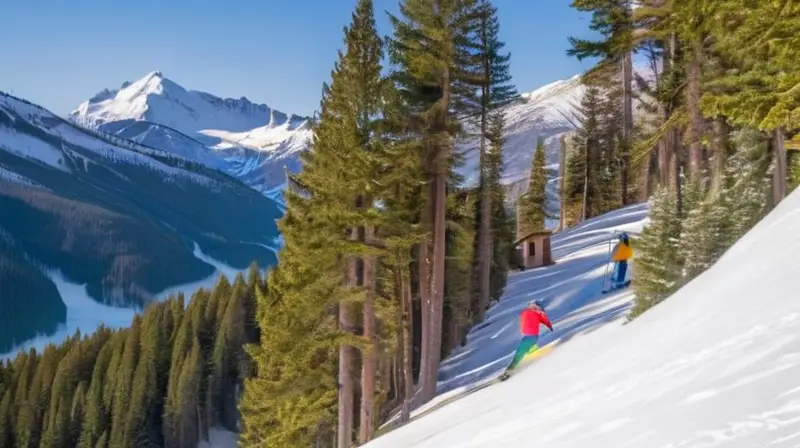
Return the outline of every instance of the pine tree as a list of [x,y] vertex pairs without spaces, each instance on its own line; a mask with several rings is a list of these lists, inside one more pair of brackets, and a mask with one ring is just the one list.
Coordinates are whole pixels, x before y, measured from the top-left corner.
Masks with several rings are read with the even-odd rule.
[[[286,244],[281,254],[279,266],[270,275],[267,294],[260,304],[261,328],[288,327],[286,331],[262,334],[260,346],[250,351],[257,364],[258,377],[247,382],[240,407],[245,427],[243,439],[247,445],[265,442],[270,446],[286,446],[291,443],[312,445],[321,432],[331,432],[333,398],[337,392],[330,349],[339,350],[339,430],[339,446],[349,446],[355,426],[352,420],[354,413],[356,350],[363,342],[354,333],[362,299],[372,300],[370,288],[360,287],[366,276],[358,274],[363,258],[374,255],[374,249],[361,235],[371,234],[377,214],[371,194],[376,155],[381,151],[371,132],[375,115],[379,115],[383,87],[380,76],[381,45],[374,27],[371,1],[361,1],[356,9],[351,27],[346,30],[346,50],[341,53],[329,86],[324,88],[321,113],[316,123],[313,152],[304,153],[304,170],[296,177],[303,194],[288,193],[288,210],[280,225]],[[372,392],[368,390],[366,396],[363,438],[370,438]],[[309,390],[301,397],[284,389],[302,377]],[[331,311],[338,308],[339,331],[334,328]],[[362,384],[370,388],[372,381],[368,372]],[[268,396],[271,402],[265,405],[263,396]],[[367,359],[368,367],[375,363]]]
[[163,349],[166,341],[163,332],[169,329],[162,319],[164,306],[157,305],[149,309],[143,320],[140,347],[140,356],[133,374],[130,403],[124,422],[125,426],[123,433],[126,445],[130,446],[137,444],[148,446],[154,446],[162,443],[160,429],[156,423],[159,415],[159,376],[164,373],[159,371],[159,354]]
[[236,430],[236,423],[238,419],[236,412],[236,391],[239,385],[240,372],[244,359],[243,348],[246,342],[246,329],[245,322],[247,293],[243,278],[239,275],[235,281],[225,312],[221,319],[212,357],[212,375],[209,388],[212,392],[214,417],[212,423],[220,425],[232,431]]
[[676,197],[669,189],[659,189],[650,200],[650,222],[637,239],[635,245],[638,254],[634,259],[634,267],[636,274],[632,282],[636,292],[636,296],[630,318],[634,318],[662,301],[681,286],[683,262],[679,245],[679,239],[681,231],[681,222],[677,214]]
[[60,361],[73,342],[74,338],[68,338],[61,346],[57,347],[50,345],[45,349],[32,380],[30,388],[27,392],[27,398],[20,410],[20,415],[17,421],[16,439],[19,447],[38,447],[46,428],[44,417],[46,412],[50,405],[50,397],[53,380]]
[[117,352],[117,348],[124,334],[120,332],[113,334],[100,351],[94,364],[84,410],[85,415],[78,444],[82,448],[93,448],[103,433],[109,430],[110,408],[106,406],[103,400],[104,385],[106,376],[113,353]]
[[567,203],[572,220],[581,221],[596,216],[599,203],[602,199],[601,179],[599,177],[603,167],[599,155],[603,138],[603,131],[601,126],[603,122],[603,101],[600,89],[592,85],[588,85],[578,110],[580,126],[573,141],[575,150],[568,156],[567,165],[566,194]]
[[[324,304],[331,295],[342,287],[341,276],[321,275],[302,259],[303,253],[294,253],[294,242],[290,234],[280,255],[280,264],[270,272],[266,292],[257,291],[260,327],[270,329],[263,332],[259,346],[249,346],[248,350],[256,363],[257,376],[246,379],[244,393],[239,404],[243,428],[240,442],[245,446],[262,446],[273,447],[314,445],[318,428],[327,428],[327,433],[331,434],[336,421],[336,400],[337,392],[334,360],[337,355],[336,319],[329,306]],[[294,210],[290,208],[283,219],[293,219]],[[329,261],[327,257],[316,257],[317,263]],[[319,340],[311,336],[320,336]]]
[[734,139],[734,144],[737,149],[735,154],[729,159],[726,169],[727,184],[723,194],[727,199],[726,204],[729,208],[727,213],[730,224],[729,233],[725,244],[728,248],[732,245],[764,217],[768,211],[771,182],[769,172],[772,156],[769,152],[765,150],[769,143],[768,138],[761,133],[750,130],[745,130],[737,133]]
[[800,100],[794,92],[800,80],[800,72],[796,68],[796,61],[800,54],[798,36],[800,29],[800,6],[792,2],[785,4],[781,2],[745,2],[733,0],[718,2],[714,23],[709,27],[716,42],[715,49],[737,66],[737,70],[731,70],[710,84],[712,88],[701,99],[701,105],[706,113],[711,116],[722,115],[735,124],[756,128],[770,133],[773,138],[771,151],[774,162],[772,204],[777,205],[786,194],[787,167],[786,162],[785,139],[787,130],[800,128]]
[[[379,174],[382,187],[378,193],[384,205],[384,222],[380,228],[380,237],[386,248],[386,256],[382,259],[380,281],[385,294],[392,299],[396,310],[393,328],[397,331],[396,360],[399,380],[396,389],[397,399],[401,407],[400,421],[406,422],[410,419],[411,401],[415,392],[414,369],[414,330],[415,324],[412,300],[413,250],[425,237],[417,222],[421,211],[420,190],[423,185],[424,175],[420,170],[422,153],[417,135],[410,130],[407,121],[408,114],[407,105],[401,101],[399,93],[392,84],[386,84],[385,96],[387,106],[382,120],[378,121],[378,130],[382,143],[383,170]],[[390,326],[384,321],[383,325]]]
[[4,389],[2,392],[2,397],[0,400],[0,446],[14,446],[13,437],[13,428],[12,413],[13,391],[9,389]]
[[86,384],[88,383],[82,381],[78,386],[75,392],[71,406],[69,426],[68,437],[63,446],[73,447],[77,446],[81,435],[81,430],[85,416],[86,400]]
[[442,332],[443,343],[441,357],[445,357],[455,348],[461,345],[462,338],[470,322],[471,282],[473,254],[473,247],[475,239],[475,231],[474,212],[476,205],[476,196],[474,192],[466,191],[459,195],[454,195],[450,198],[448,224],[448,258],[446,266],[446,276],[448,280],[445,286],[445,305]]
[[544,230],[547,218],[549,217],[547,211],[547,201],[546,188],[548,180],[547,175],[544,142],[543,138],[539,137],[537,141],[537,145],[532,158],[532,165],[529,184],[526,192],[519,200],[518,227],[519,231],[517,236],[522,237],[531,233]]
[[503,135],[504,119],[502,114],[498,113],[493,116],[490,124],[489,131],[490,150],[487,155],[488,168],[487,183],[491,186],[492,202],[491,240],[492,257],[490,294],[491,300],[499,300],[505,286],[512,256],[514,252],[513,244],[516,237],[515,224],[510,215],[506,204],[505,189],[501,182],[503,162],[503,146],[505,142]]
[[491,135],[497,131],[490,129],[497,116],[502,117],[502,112],[497,110],[517,99],[518,95],[511,82],[510,67],[510,54],[501,54],[504,44],[499,38],[499,22],[497,16],[497,9],[487,0],[482,0],[478,8],[479,20],[477,31],[479,39],[479,70],[482,80],[478,97],[480,134],[479,155],[479,220],[477,252],[477,271],[478,299],[476,320],[481,321],[492,296],[493,289],[492,285],[498,283],[491,278],[495,273],[492,246],[494,239],[492,216],[496,208],[493,201],[500,178],[492,171],[497,169],[497,162],[490,152],[495,150]]
[[401,18],[389,16],[395,32],[390,45],[390,54],[394,66],[393,77],[409,110],[408,125],[425,143],[422,170],[429,175],[421,221],[423,228],[429,235],[428,241],[420,245],[418,255],[420,283],[420,299],[422,304],[421,323],[422,332],[420,377],[422,402],[427,402],[435,395],[442,342],[441,333],[444,306],[446,239],[446,207],[447,187],[454,161],[453,140],[460,130],[457,111],[474,99],[473,88],[476,84],[469,81],[476,76],[470,70],[474,47],[478,47],[474,34],[477,0],[404,0],[400,5]]
[[190,353],[183,363],[178,382],[178,401],[179,405],[177,417],[177,446],[196,446],[199,441],[200,427],[201,423],[200,412],[201,405],[200,384],[202,369],[202,357],[199,339],[194,337]]
[[600,58],[600,63],[589,74],[606,71],[611,66],[617,67],[622,88],[622,99],[621,168],[620,172],[621,188],[621,199],[623,204],[629,204],[629,177],[630,151],[634,123],[633,118],[632,92],[633,74],[632,56],[637,47],[637,41],[634,37],[634,28],[631,0],[573,0],[571,6],[579,11],[592,13],[590,29],[600,34],[600,40],[594,41],[574,38],[570,38],[571,49],[567,53],[576,57],[580,60],[587,58]]

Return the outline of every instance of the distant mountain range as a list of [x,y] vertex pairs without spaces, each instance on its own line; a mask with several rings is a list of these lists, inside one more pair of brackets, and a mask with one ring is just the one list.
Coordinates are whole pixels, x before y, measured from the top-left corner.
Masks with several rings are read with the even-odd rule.
[[[285,180],[284,167],[295,173],[301,169],[300,154],[309,148],[313,137],[309,118],[285,113],[245,99],[223,99],[207,93],[188,90],[155,71],[136,81],[123,83],[119,89],[104,90],[78,106],[66,119],[11,95],[0,93],[0,324],[0,354],[37,335],[54,334],[70,312],[53,276],[85,286],[87,294],[97,302],[136,308],[184,284],[194,284],[216,272],[215,261],[243,271],[253,259],[263,266],[273,265],[280,241],[275,221],[282,213],[281,193]],[[533,151],[538,136],[545,137],[551,181],[548,191],[554,214],[557,210],[558,137],[574,129],[573,118],[584,89],[577,76],[522,95],[520,101],[505,107],[506,129],[504,176],[510,203],[526,189]],[[473,186],[477,179],[478,141],[467,139],[457,144],[466,161],[459,171]]]
[[244,271],[254,259],[263,267],[275,263],[278,232],[275,220],[282,214],[278,204],[234,178],[187,157],[100,131],[85,129],[40,107],[0,92],[0,354],[35,335],[52,333],[65,322],[69,310],[51,278],[53,271],[84,288],[94,301],[126,307],[140,307],[171,288],[207,278],[217,271],[214,265],[197,256],[198,250],[212,259]]
[[284,183],[284,166],[293,171],[300,170],[299,153],[310,146],[312,134],[309,118],[283,113],[263,104],[255,104],[246,99],[223,99],[208,93],[188,90],[167,78],[160,71],[155,71],[134,82],[125,82],[117,90],[104,90],[78,106],[69,116],[71,120],[86,127],[122,137],[178,155],[230,174],[258,191],[267,193]]
[[[255,104],[246,99],[222,99],[208,93],[187,90],[157,70],[134,82],[126,82],[117,90],[104,90],[80,105],[68,117],[78,124],[140,142],[221,170],[236,177],[255,189],[276,199],[285,180],[284,167],[295,173],[301,169],[299,154],[309,147],[313,138],[309,118],[277,111],[264,104]],[[584,91],[579,75],[569,79],[555,82],[521,95],[520,101],[505,108],[506,128],[505,163],[503,182],[508,185],[511,199],[515,199],[527,186],[533,150],[540,135],[546,138],[548,165],[555,177],[559,163],[558,136],[574,129],[574,115]],[[465,164],[458,170],[471,184],[477,180],[477,140],[467,140],[459,143],[459,150],[465,154]]]

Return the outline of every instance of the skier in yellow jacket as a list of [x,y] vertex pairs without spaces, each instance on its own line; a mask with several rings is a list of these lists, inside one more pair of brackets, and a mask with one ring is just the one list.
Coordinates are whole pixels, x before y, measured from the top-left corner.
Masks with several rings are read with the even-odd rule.
[[615,262],[615,269],[612,277],[611,288],[613,289],[627,286],[625,279],[628,261],[633,255],[633,251],[630,245],[629,237],[627,233],[623,232],[619,235],[619,242],[615,247],[612,254],[611,261]]

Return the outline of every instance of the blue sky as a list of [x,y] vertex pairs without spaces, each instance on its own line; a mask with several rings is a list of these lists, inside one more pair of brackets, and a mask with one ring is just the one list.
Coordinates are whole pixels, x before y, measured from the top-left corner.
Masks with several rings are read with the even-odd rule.
[[[245,97],[289,113],[311,114],[318,106],[322,83],[327,80],[342,40],[342,28],[347,25],[356,0],[236,0],[214,1],[161,0],[112,1],[104,0],[5,1],[0,16],[0,27],[7,38],[0,48],[0,89],[42,105],[59,114],[65,114],[103,88],[116,88],[124,81],[137,79],[154,70],[161,70],[165,76],[189,89],[206,91],[222,97]],[[512,55],[512,75],[520,92],[530,91],[544,84],[582,72],[589,66],[565,55],[568,35],[587,36],[588,17],[569,9],[570,0],[494,0],[499,10],[502,37]],[[397,12],[398,0],[375,0],[379,30],[383,34],[392,33],[384,11]]]

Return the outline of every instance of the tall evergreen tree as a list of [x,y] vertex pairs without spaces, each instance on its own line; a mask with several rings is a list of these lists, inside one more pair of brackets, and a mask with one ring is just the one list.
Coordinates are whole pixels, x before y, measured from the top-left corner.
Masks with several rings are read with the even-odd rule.
[[659,303],[681,286],[681,272],[683,261],[680,257],[682,253],[678,244],[681,231],[681,223],[676,213],[675,195],[667,189],[661,189],[652,197],[650,204],[650,215],[651,223],[643,231],[636,244],[637,248],[637,256],[634,260],[634,267],[636,274],[633,280],[633,285],[636,290],[636,297],[630,317],[634,318],[651,307]]
[[[370,440],[375,417],[376,377],[378,344],[374,260],[382,251],[373,240],[380,213],[375,200],[375,178],[381,146],[376,140],[375,121],[381,114],[384,83],[381,77],[382,44],[375,28],[372,0],[361,0],[354,11],[352,23],[345,31],[345,46],[333,71],[331,84],[324,89],[320,115],[316,122],[313,150],[304,154],[304,171],[296,176],[305,193],[289,195],[287,214],[280,223],[286,244],[278,268],[271,274],[267,301],[261,301],[267,311],[259,312],[262,328],[286,324],[285,319],[292,318],[292,335],[282,333],[263,335],[259,349],[252,351],[257,363],[258,377],[249,382],[242,405],[245,428],[244,440],[253,444],[265,440],[278,446],[290,440],[311,444],[320,436],[320,428],[330,424],[329,398],[336,390],[330,379],[319,379],[328,369],[319,369],[320,360],[331,363],[329,348],[338,348],[338,446],[350,446],[356,427],[362,441]],[[272,390],[271,382],[297,380],[294,376],[310,369],[318,370],[319,374],[301,373],[316,380],[313,385],[318,398],[309,402],[310,392],[300,398],[289,390],[279,396],[269,395],[275,403],[265,406],[263,392]],[[362,349],[362,396],[360,426],[354,422],[357,373],[358,349]],[[338,309],[338,334],[329,326],[332,309]],[[299,427],[295,412],[306,413]],[[285,341],[294,339],[294,347],[284,347]]]
[[547,211],[547,201],[546,188],[548,180],[546,165],[546,159],[544,143],[544,139],[540,136],[537,141],[537,145],[532,158],[532,165],[529,184],[526,192],[519,200],[518,209],[519,207],[518,220],[517,224],[519,231],[517,237],[519,238],[534,232],[545,230],[546,219],[549,217]]
[[462,339],[470,323],[471,281],[475,229],[474,214],[476,199],[474,192],[465,191],[461,195],[452,197],[449,206],[448,233],[448,256],[446,273],[448,280],[445,286],[445,299],[444,320],[445,324],[442,328],[442,337],[443,341],[441,357],[445,357],[455,348],[461,345]]
[[796,61],[800,54],[800,6],[794,2],[747,2],[739,0],[726,0],[716,5],[715,21],[709,28],[717,43],[715,48],[725,57],[731,59],[738,69],[730,71],[712,83],[712,90],[705,93],[701,106],[711,116],[721,115],[728,118],[732,123],[755,128],[769,132],[773,138],[771,150],[774,162],[772,204],[777,205],[786,194],[787,171],[785,141],[787,131],[800,128],[800,100],[795,92],[800,81],[800,72],[796,68]]
[[477,83],[469,81],[476,78],[473,68],[473,49],[477,47],[474,34],[477,0],[403,0],[400,5],[401,18],[389,15],[394,31],[390,54],[394,67],[393,76],[404,101],[408,106],[410,127],[424,143],[422,171],[428,173],[425,203],[421,217],[422,226],[429,236],[427,242],[421,244],[418,252],[422,331],[420,379],[422,401],[427,402],[435,395],[440,359],[445,284],[446,230],[446,206],[447,188],[454,160],[453,145],[454,138],[459,132],[458,110],[474,98],[474,88]]
[[489,135],[490,149],[487,155],[488,168],[487,183],[491,188],[492,199],[491,204],[491,230],[492,238],[491,242],[492,256],[490,295],[491,300],[499,300],[505,286],[510,265],[511,257],[514,252],[513,244],[516,238],[515,223],[509,213],[506,202],[505,188],[501,182],[503,165],[504,127],[504,116],[499,113],[493,116],[489,128]]
[[492,140],[492,120],[497,120],[494,116],[503,114],[498,109],[519,98],[515,88],[511,83],[510,66],[510,54],[501,54],[504,44],[499,38],[499,21],[497,17],[497,8],[488,0],[482,0],[478,8],[479,20],[477,27],[479,50],[479,72],[482,79],[478,97],[480,130],[479,159],[479,220],[477,252],[477,270],[478,302],[476,320],[481,321],[492,295],[492,275],[496,272],[492,268],[494,257],[492,249],[494,237],[492,224],[494,192],[499,184],[499,178],[493,174],[498,162],[491,157],[490,152],[495,150]]
[[638,42],[634,37],[634,26],[631,0],[573,0],[571,6],[579,11],[593,13],[590,28],[600,34],[600,39],[595,41],[575,38],[569,38],[571,47],[567,54],[577,57],[581,60],[585,58],[599,58],[600,62],[590,74],[606,71],[610,66],[614,66],[618,71],[622,89],[622,131],[621,170],[620,174],[621,184],[621,198],[624,205],[629,203],[629,177],[630,151],[634,123],[633,118],[633,71],[632,58]]

